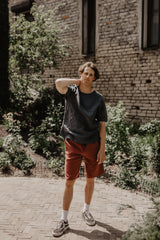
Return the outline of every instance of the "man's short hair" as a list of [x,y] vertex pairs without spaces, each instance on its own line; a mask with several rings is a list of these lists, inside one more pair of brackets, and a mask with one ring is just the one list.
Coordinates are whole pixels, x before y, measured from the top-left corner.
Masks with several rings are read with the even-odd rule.
[[93,71],[94,69],[95,75],[95,79],[96,81],[99,77],[99,72],[96,66],[93,62],[86,62],[86,63],[80,66],[78,72],[79,74],[83,73],[86,67],[90,67]]

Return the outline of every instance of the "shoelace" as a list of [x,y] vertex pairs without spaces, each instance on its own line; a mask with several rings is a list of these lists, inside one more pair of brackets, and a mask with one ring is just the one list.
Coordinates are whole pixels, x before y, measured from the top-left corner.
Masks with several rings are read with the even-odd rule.
[[85,213],[86,217],[92,220],[93,219],[92,215],[88,212],[86,211]]
[[64,224],[65,226],[65,222],[63,220],[59,222],[57,226],[57,228],[62,228],[63,226]]

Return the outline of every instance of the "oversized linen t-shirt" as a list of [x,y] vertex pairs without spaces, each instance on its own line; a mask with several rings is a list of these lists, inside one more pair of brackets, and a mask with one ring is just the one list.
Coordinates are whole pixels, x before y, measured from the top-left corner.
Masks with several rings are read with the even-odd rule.
[[87,144],[96,142],[100,140],[99,133],[99,126],[100,126],[99,122],[102,121],[107,121],[107,115],[105,103],[103,98],[101,94],[96,91],[92,91],[94,92],[88,94],[84,93],[82,93],[76,85],[70,85],[67,92],[64,96],[65,98],[65,106],[64,117],[61,130],[61,134],[65,139],[68,138],[74,141],[75,142],[82,144]]

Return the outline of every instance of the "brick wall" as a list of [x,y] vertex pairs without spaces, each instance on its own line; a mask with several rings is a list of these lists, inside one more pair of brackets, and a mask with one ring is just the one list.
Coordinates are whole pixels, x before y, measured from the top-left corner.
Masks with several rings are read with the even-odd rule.
[[114,105],[118,103],[118,101],[123,101],[129,114],[129,118],[133,120],[139,120],[143,122],[156,118],[160,120],[160,76],[157,75],[160,71],[160,50],[152,50],[142,51],[141,48],[141,11],[141,1],[135,0],[119,0],[115,1],[111,0],[97,0],[96,35],[96,52],[95,57],[88,58],[81,55],[81,20],[82,22],[81,16],[82,12],[81,7],[81,0],[37,0],[37,3],[44,3],[47,9],[53,9],[57,8],[55,12],[57,24],[62,31],[61,36],[71,48],[69,51],[70,57],[65,58],[60,64],[59,69],[47,69],[44,75],[44,79],[46,80],[46,85],[52,87],[55,79],[61,77],[78,77],[77,71],[80,64],[91,60],[96,62],[101,74],[100,79],[96,81],[95,87],[105,98],[106,102]]
[[108,1],[99,1],[98,12],[99,10],[99,46],[97,52],[97,63],[100,67],[100,70],[103,74],[101,80],[97,84],[98,89],[103,93],[107,101],[115,105],[119,100],[123,101],[132,119],[140,119],[144,121],[155,118],[160,118],[160,80],[158,77],[158,72],[160,72],[160,51],[156,50],[148,51],[142,51],[140,42],[141,34],[139,28],[141,24],[141,6],[137,0],[132,0],[126,1],[122,0],[116,1],[107,0]]

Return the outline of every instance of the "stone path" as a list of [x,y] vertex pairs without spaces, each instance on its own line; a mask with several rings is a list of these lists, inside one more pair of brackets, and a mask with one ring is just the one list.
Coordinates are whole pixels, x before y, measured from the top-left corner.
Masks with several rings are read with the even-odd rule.
[[[62,196],[64,187],[64,179],[60,178],[44,178],[22,177],[0,177],[0,240],[23,240],[27,239],[36,240],[50,240],[55,239],[52,235],[52,228],[57,225],[57,220],[59,220],[61,213]],[[81,210],[83,206],[84,197],[83,190],[84,192],[85,178],[81,178],[76,181],[74,188],[74,196],[70,210],[69,219],[70,227],[71,229],[58,239],[65,240],[84,240],[88,239],[95,240],[100,240],[104,239],[113,240],[120,239],[124,232],[134,223],[141,221],[144,214],[152,209],[152,203],[149,196],[116,188],[113,184],[107,184],[100,180],[96,180],[95,189],[91,207],[91,211],[97,221],[97,225],[93,227],[86,226],[81,217]]]

